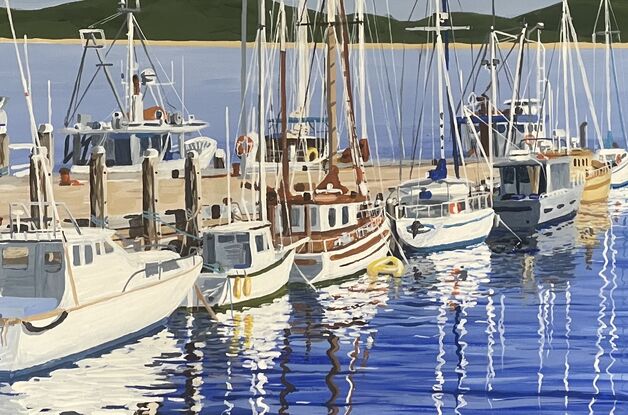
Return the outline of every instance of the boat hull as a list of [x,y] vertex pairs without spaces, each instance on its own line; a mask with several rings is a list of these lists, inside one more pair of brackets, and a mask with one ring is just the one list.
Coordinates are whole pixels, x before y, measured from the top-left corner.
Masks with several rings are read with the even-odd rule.
[[301,283],[322,284],[356,275],[364,272],[372,261],[387,255],[390,250],[390,243],[391,235],[389,223],[386,219],[377,229],[368,236],[342,248],[320,253],[296,253],[295,264],[290,274],[290,283]]
[[2,344],[0,348],[0,374],[4,377],[13,377],[58,365],[77,355],[85,355],[108,348],[123,341],[130,339],[165,320],[179,305],[198,277],[202,264],[201,258],[188,258],[179,263],[182,270],[169,277],[164,276],[161,280],[134,288],[126,292],[88,301],[47,316],[41,316],[35,321],[5,324],[2,330]]
[[413,235],[411,228],[416,219],[403,218],[395,220],[395,228],[400,242],[407,251],[416,252],[433,252],[445,250],[464,248],[484,242],[490,233],[493,226],[495,214],[492,208],[488,208],[466,213],[461,213],[448,216],[432,218],[423,218],[419,220],[423,226],[424,232]]
[[612,175],[610,169],[606,169],[606,172],[601,172],[598,174],[587,176],[582,197],[582,204],[602,202],[607,200],[610,193],[611,185],[611,179]]
[[613,167],[612,171],[611,182],[611,187],[614,189],[624,188],[624,187],[628,186],[628,158],[624,158],[620,164]]
[[[199,276],[198,285],[206,300],[209,305],[219,307],[233,305],[242,306],[273,295],[287,285],[294,262],[295,256],[295,249],[291,249],[263,270],[253,271],[245,276],[245,274],[236,275],[227,272],[221,273],[203,273]],[[188,297],[185,306],[195,308],[205,306],[193,291]],[[244,289],[244,284],[248,284],[249,290]]]
[[495,200],[493,206],[496,213],[500,218],[498,227],[496,229],[499,231],[513,231],[518,234],[528,235],[539,229],[566,221],[575,217],[580,206],[581,197],[583,189],[581,185],[570,189],[565,189],[542,196],[538,199],[510,200]]

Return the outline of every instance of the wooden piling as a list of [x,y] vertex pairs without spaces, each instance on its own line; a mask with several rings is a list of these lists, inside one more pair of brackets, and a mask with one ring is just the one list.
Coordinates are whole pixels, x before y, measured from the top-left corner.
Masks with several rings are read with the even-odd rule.
[[90,163],[89,183],[90,185],[90,226],[104,228],[108,227],[108,202],[107,197],[108,193],[107,186],[107,177],[106,154],[104,147],[98,146],[93,148]]
[[50,124],[41,124],[38,129],[38,134],[41,146],[46,148],[48,161],[50,166],[54,166],[54,149],[53,126]]
[[202,205],[201,170],[199,157],[197,151],[191,151],[186,154],[185,171],[185,201],[186,223],[184,241],[182,251],[182,255],[186,256],[190,254],[192,249],[199,246],[199,237],[201,236],[202,220],[201,213]]
[[44,172],[44,167],[43,163],[48,163],[47,154],[45,148],[34,149],[30,157],[29,178],[29,187],[31,207],[31,216],[33,223],[41,229],[43,229],[47,210],[45,204],[48,200],[47,189],[46,182],[47,178]]
[[0,176],[4,176],[9,174],[10,159],[9,158],[9,136],[5,133],[0,133]]
[[143,205],[143,212],[142,217],[145,245],[154,246],[159,244],[161,237],[161,227],[158,219],[158,167],[159,159],[157,150],[153,149],[148,149],[145,153],[144,159],[142,165]]

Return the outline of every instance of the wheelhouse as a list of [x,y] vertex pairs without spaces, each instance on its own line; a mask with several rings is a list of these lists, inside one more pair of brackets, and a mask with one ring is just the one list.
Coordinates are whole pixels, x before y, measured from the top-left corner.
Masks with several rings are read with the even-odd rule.
[[500,184],[498,188],[498,194],[499,200],[512,200],[537,199],[545,194],[563,189],[568,189],[572,187],[570,168],[570,163],[567,158],[541,161],[530,158],[525,160],[514,161],[510,160],[498,163],[494,166],[499,170]]
[[263,265],[267,254],[274,254],[274,250],[270,234],[270,226],[266,224],[249,223],[243,222],[241,228],[234,228],[233,224],[230,226],[222,226],[207,230],[203,237],[203,256],[206,264],[217,265],[223,269],[246,269]]

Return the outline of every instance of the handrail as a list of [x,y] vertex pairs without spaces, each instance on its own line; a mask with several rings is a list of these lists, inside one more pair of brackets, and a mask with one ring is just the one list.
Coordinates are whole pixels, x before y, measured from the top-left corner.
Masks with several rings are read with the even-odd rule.
[[[490,207],[491,194],[487,192],[481,192],[483,193],[466,196],[435,204],[429,204],[421,203],[410,205],[397,205],[396,212],[398,218],[403,217],[409,218],[432,217],[442,217],[454,214],[467,213],[471,211],[483,209]],[[415,214],[411,216],[407,216],[408,210],[414,210]],[[426,215],[419,215],[422,211]]]
[[[48,225],[47,221],[42,223],[44,228],[40,229],[34,226],[33,219],[31,212],[31,207],[42,207],[44,211],[48,208],[55,206],[57,210],[63,209],[78,234],[81,235],[82,233],[78,224],[65,203],[61,202],[11,202],[9,205],[9,224],[12,238],[15,233],[23,233],[20,226],[25,223],[28,227],[27,232],[44,232],[53,233],[55,238],[58,231],[60,234],[63,230],[57,226],[56,220],[61,218],[56,218],[54,214],[49,219],[53,221],[52,225]],[[16,210],[21,210],[22,214],[16,213]]]

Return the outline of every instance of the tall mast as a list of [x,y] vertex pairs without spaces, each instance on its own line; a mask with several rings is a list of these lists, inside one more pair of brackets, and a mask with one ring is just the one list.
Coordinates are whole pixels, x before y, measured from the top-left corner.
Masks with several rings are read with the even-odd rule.
[[[443,61],[439,58],[437,61],[437,86],[438,90],[437,94],[438,100],[439,122],[440,155],[441,160],[445,159],[445,121],[444,106],[443,83]],[[441,13],[439,0],[434,0],[435,7],[436,45],[439,56],[444,46],[443,45],[441,27]]]
[[309,21],[308,10],[306,4],[306,0],[299,0],[297,12],[297,20],[296,39],[298,67],[297,71],[297,92],[296,109],[302,118],[309,113],[309,101],[306,96],[307,94],[307,86],[309,78],[308,39],[308,29]]
[[341,17],[342,49],[342,63],[344,80],[343,84],[344,88],[343,90],[345,98],[345,111],[347,118],[347,125],[349,136],[349,146],[351,150],[353,164],[357,188],[359,193],[364,196],[368,196],[368,190],[359,141],[357,135],[357,131],[354,100],[349,55],[349,46],[350,40],[346,13],[344,5],[344,0],[339,0]]
[[[246,122],[248,118],[247,116],[245,104],[246,99],[247,79],[247,24],[248,0],[242,0],[241,23],[241,75],[240,73],[241,80],[241,84],[240,120],[240,131],[237,133],[246,134],[247,130]],[[228,136],[226,140],[230,140]]]
[[259,114],[258,150],[259,166],[259,178],[260,218],[263,222],[267,220],[266,175],[264,168],[266,156],[266,135],[265,130],[266,116],[265,103],[266,61],[266,13],[265,0],[259,0],[259,9],[258,13],[259,19],[259,26],[257,44],[258,42],[259,92],[258,102]]
[[610,15],[609,4],[609,0],[604,0],[605,24],[605,50],[606,92],[607,132],[610,137],[612,129],[611,122],[612,124],[611,101],[611,40],[612,42],[611,35]]
[[127,0],[126,6],[127,26],[127,80],[126,84],[127,88],[127,110],[130,120],[133,120],[133,99],[134,91],[133,78],[135,69],[134,60],[134,33],[133,14],[128,3],[131,0]]
[[366,63],[365,54],[365,25],[364,0],[356,0],[356,12],[358,23],[358,90],[360,113],[360,138],[366,138],[368,134],[366,120],[367,116],[366,111],[366,72],[365,67]]
[[494,171],[493,167],[494,159],[494,134],[493,113],[494,109],[497,105],[497,84],[496,61],[496,35],[494,26],[492,25],[490,35],[490,55],[491,93],[491,101],[487,107],[488,111],[488,127],[489,149],[490,179],[489,190],[491,195],[493,193],[494,179]]
[[337,45],[335,23],[336,9],[335,4],[335,0],[328,0],[327,7],[328,22],[327,35],[327,49],[326,72],[326,92],[328,127],[328,143],[329,149],[328,164],[330,172],[334,164],[334,158],[338,145],[338,139],[336,107],[336,68],[337,60],[336,56],[337,52],[336,49]]
[[282,175],[281,179],[282,197],[286,202],[290,193],[289,187],[289,166],[288,139],[287,135],[288,127],[287,105],[286,74],[286,22],[285,5],[283,0],[281,0],[279,12],[280,16],[280,89],[281,121],[281,127]]
[[[569,102],[568,70],[568,57],[569,37],[567,29],[568,22],[567,5],[567,0],[563,0],[562,14],[561,35],[562,39],[561,46],[563,73],[563,94],[565,122],[566,128],[565,127],[566,141],[566,147],[569,152],[571,146]],[[559,143],[559,149],[560,147],[560,141]]]

